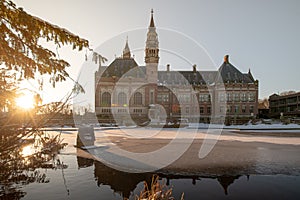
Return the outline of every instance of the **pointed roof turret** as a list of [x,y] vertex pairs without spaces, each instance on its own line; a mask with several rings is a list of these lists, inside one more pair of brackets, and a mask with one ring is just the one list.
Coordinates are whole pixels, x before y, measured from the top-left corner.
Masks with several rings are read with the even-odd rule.
[[250,79],[254,82],[255,81],[251,72],[250,68],[249,67],[248,75]]
[[131,58],[130,47],[129,49],[128,40],[128,35],[126,41],[126,42],[123,52],[123,58]]
[[150,26],[148,27],[155,27],[153,16],[153,9],[151,9],[151,15]]

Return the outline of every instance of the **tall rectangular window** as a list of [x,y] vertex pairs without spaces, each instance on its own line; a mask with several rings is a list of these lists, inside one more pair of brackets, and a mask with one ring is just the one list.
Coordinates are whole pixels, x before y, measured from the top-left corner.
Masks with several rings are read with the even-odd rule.
[[252,92],[248,94],[248,101],[251,102],[255,102],[255,94],[256,93]]
[[227,102],[231,102],[232,100],[232,94],[230,93],[226,93],[226,98]]
[[246,111],[246,105],[242,105],[242,113],[245,113]]
[[239,102],[240,101],[240,97],[239,93],[234,93],[234,100],[235,102]]
[[249,110],[250,113],[254,113],[254,106],[252,105],[250,105]]
[[239,107],[240,106],[236,105],[233,107],[235,108],[234,112],[237,113],[239,113]]
[[200,107],[200,114],[203,114],[204,112],[204,107]]
[[199,95],[199,100],[200,102],[204,102],[204,95],[202,94]]
[[231,113],[232,112],[231,105],[227,105],[227,113]]
[[211,107],[207,107],[207,114],[211,114]]
[[154,91],[152,89],[150,92],[150,104],[154,104]]
[[247,100],[246,93],[241,93],[241,101],[246,102]]

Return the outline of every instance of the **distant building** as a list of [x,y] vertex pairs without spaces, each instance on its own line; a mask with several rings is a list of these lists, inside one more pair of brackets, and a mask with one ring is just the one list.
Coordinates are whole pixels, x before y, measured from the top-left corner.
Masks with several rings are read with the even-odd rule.
[[269,101],[270,117],[277,118],[278,118],[281,116],[300,117],[300,92],[296,93],[288,93],[284,95],[285,94],[282,95],[274,94],[269,97]]
[[[171,71],[170,65],[167,65],[165,71],[158,71],[159,55],[159,44],[152,12],[147,35],[145,50],[145,66],[139,66],[131,55],[129,45],[127,40],[121,57],[117,58],[108,66],[100,66],[98,70],[95,74],[95,110],[100,122],[112,122],[117,118],[121,120],[127,115],[137,123],[142,123],[148,120],[150,114],[149,112],[153,105],[161,105],[165,111],[159,114],[159,117],[165,118],[167,122],[173,122],[185,117],[191,122],[210,122],[212,114],[215,118],[226,119],[230,123],[239,123],[247,121],[257,115],[258,111],[258,81],[254,79],[251,72],[246,73],[242,73],[229,62],[229,56],[225,55],[223,63],[217,71],[199,71],[196,65],[190,67],[191,71]],[[197,102],[199,109],[196,109],[195,102]]]

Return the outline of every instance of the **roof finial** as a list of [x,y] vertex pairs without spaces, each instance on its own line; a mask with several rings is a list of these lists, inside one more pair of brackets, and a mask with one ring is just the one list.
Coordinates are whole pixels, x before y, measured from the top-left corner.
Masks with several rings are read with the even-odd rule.
[[225,63],[229,63],[229,55],[225,55],[224,57],[224,61]]

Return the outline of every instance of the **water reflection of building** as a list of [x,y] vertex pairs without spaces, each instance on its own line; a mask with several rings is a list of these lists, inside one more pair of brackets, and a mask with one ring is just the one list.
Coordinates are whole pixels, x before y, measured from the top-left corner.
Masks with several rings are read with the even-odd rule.
[[[236,175],[210,176],[212,177],[206,176],[204,177],[196,175],[180,175],[176,174],[176,175],[160,173],[129,173],[116,170],[109,167],[101,163],[101,162],[90,159],[79,157],[77,157],[78,167],[81,168],[89,167],[94,164],[95,169],[94,170],[94,175],[96,179],[98,186],[105,185],[109,185],[113,191],[119,194],[124,198],[129,198],[133,192],[137,187],[141,183],[146,182],[150,187],[153,175],[158,175],[161,179],[165,179],[166,186],[173,186],[169,183],[173,180],[178,179],[191,179],[191,184],[196,185],[198,181],[205,178],[212,179],[216,179],[220,184],[223,188],[226,196],[228,193],[228,187],[233,184],[235,180],[240,178],[242,175]],[[178,187],[177,190],[181,190]],[[184,192],[183,190],[179,192]]]
[[224,190],[225,195],[229,194],[228,193],[228,189],[229,185],[233,184],[235,180],[241,177],[240,175],[235,175],[237,176],[221,176],[217,178],[218,181],[222,186]]
[[95,172],[94,172],[98,187],[99,186],[103,184],[104,185],[110,185],[111,188],[114,192],[119,193],[124,199],[124,197],[129,198],[130,194],[132,193],[139,183],[146,181],[148,185],[151,185],[152,175],[151,173],[129,173],[123,172],[110,168],[103,164],[99,162],[94,162],[95,168]]
[[[254,79],[251,72],[245,73],[241,72],[229,62],[229,57],[225,55],[223,63],[217,71],[199,71],[195,65],[190,67],[191,70],[185,71],[171,71],[170,66],[168,64],[165,71],[158,71],[159,55],[159,43],[152,12],[146,40],[145,53],[145,66],[139,66],[131,55],[130,49],[127,40],[122,57],[117,58],[108,66],[100,66],[98,70],[95,74],[95,110],[100,122],[111,122],[115,119],[123,122],[122,118],[126,118],[127,114],[137,123],[141,123],[148,119],[149,106],[155,104],[159,104],[164,108],[167,121],[175,121],[183,116],[191,121],[198,122],[200,113],[200,122],[209,122],[212,113],[217,118],[223,119],[226,115],[229,122],[247,121],[257,114],[258,96],[258,81]],[[199,110],[195,108],[194,103],[199,102]],[[117,90],[114,88],[118,84]],[[191,86],[188,90],[187,85]],[[115,116],[111,115],[115,112]],[[173,88],[171,92],[170,87]]]
[[[220,184],[224,190],[225,195],[228,195],[228,187],[232,184],[233,184],[235,180],[240,178],[242,176],[240,175],[233,175],[229,176],[229,175],[216,176],[206,177],[202,177],[194,175],[171,175],[157,174],[161,177],[166,179],[167,180],[166,185],[169,186],[170,184],[170,180],[179,179],[190,179],[192,180],[191,184],[196,185],[197,181],[202,179],[203,178],[217,179],[217,180]],[[249,175],[246,176],[249,178]]]

